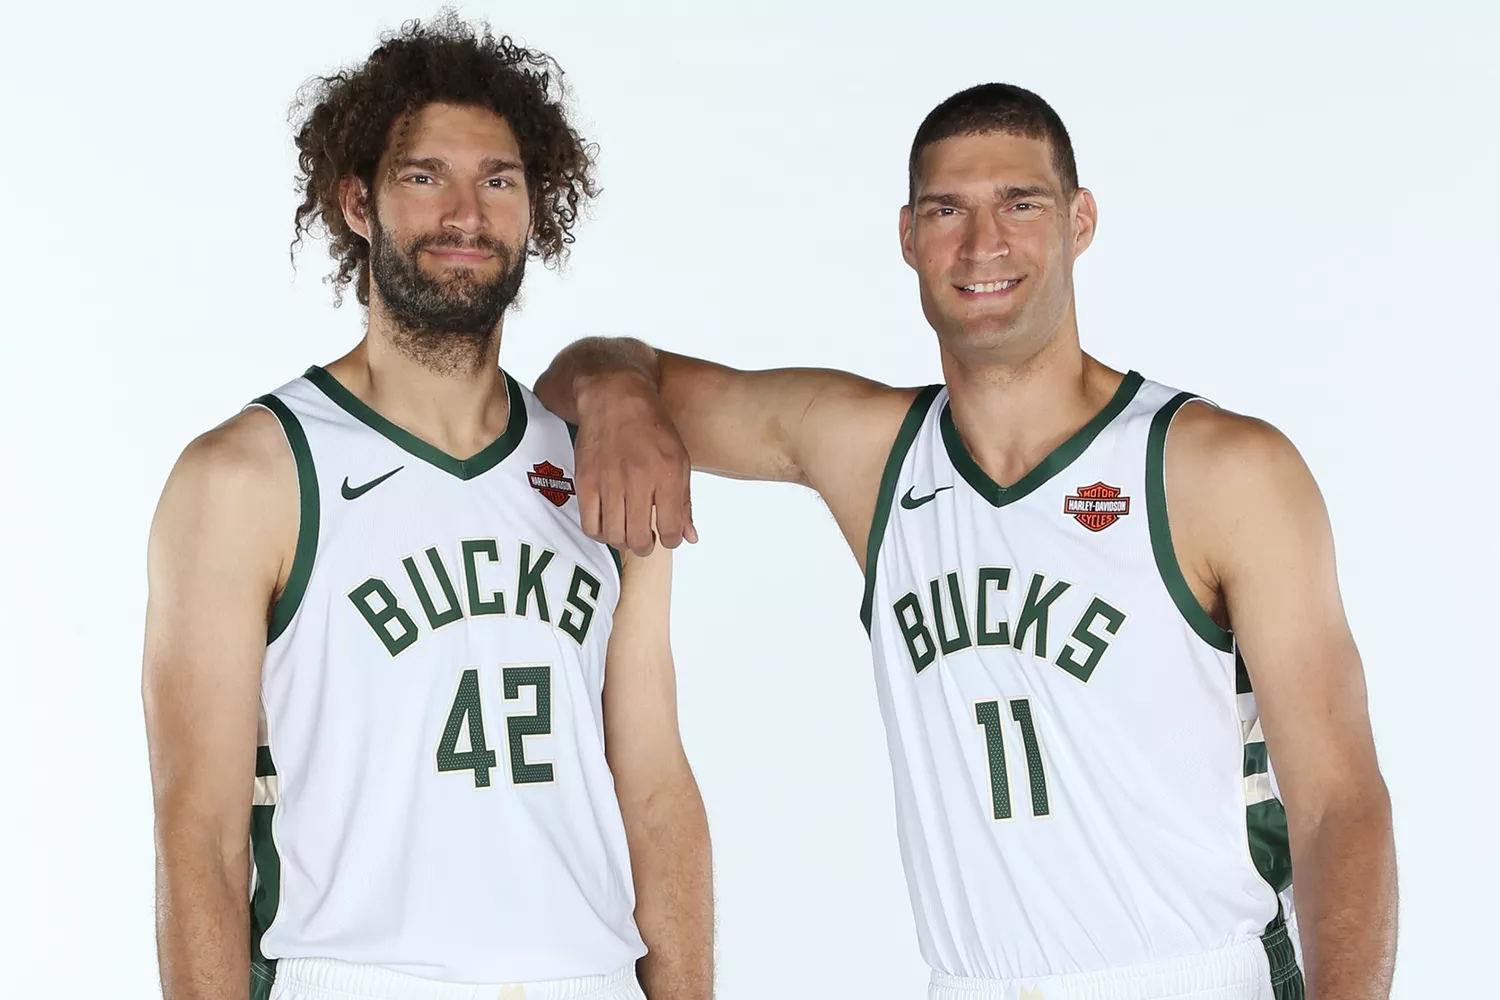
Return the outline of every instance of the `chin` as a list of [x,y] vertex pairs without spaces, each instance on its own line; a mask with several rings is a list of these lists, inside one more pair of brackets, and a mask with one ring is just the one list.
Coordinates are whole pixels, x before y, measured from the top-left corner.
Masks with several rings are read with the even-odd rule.
[[457,263],[441,266],[432,271],[424,268],[424,272],[436,280],[452,279],[463,280],[471,280],[481,269],[475,265]]
[[973,340],[990,340],[1006,337],[1022,325],[1021,311],[1015,308],[991,308],[973,308],[956,310],[948,319],[948,328],[959,338]]
[[980,321],[971,318],[952,322],[948,328],[948,332],[941,338],[952,351],[963,353],[972,352],[987,352],[1004,348],[1014,343],[1017,338],[1017,326],[1011,322]]

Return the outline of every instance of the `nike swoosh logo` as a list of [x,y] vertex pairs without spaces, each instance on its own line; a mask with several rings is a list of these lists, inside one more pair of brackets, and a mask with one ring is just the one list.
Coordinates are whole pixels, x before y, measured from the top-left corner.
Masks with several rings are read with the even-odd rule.
[[932,494],[920,498],[914,497],[914,487],[909,489],[899,502],[904,509],[913,510],[935,499],[937,494],[945,490],[952,490],[952,486],[937,487]]
[[341,496],[347,500],[355,500],[403,469],[403,465],[369,482],[357,487],[351,487],[347,476],[341,485]]

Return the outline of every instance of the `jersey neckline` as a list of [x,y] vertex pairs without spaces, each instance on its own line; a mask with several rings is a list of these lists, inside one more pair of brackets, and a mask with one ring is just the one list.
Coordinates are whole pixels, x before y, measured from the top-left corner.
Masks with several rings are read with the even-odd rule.
[[950,402],[945,400],[939,420],[941,436],[951,462],[967,483],[991,505],[998,508],[1020,500],[1054,477],[1078,458],[1110,422],[1118,416],[1136,395],[1144,380],[1140,373],[1132,371],[1126,374],[1110,401],[1086,424],[1052,451],[1012,486],[1002,487],[989,477],[967,451],[953,421]]
[[509,408],[506,429],[496,440],[467,459],[457,459],[392,422],[361,400],[324,368],[314,365],[303,376],[340,408],[406,452],[461,480],[470,480],[490,470],[513,452],[524,435],[527,422],[525,402],[518,384],[509,374],[502,371],[506,382]]

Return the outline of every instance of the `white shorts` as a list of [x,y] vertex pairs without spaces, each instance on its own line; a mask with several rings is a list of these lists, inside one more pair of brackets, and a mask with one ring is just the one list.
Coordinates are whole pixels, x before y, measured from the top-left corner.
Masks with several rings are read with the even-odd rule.
[[646,1000],[631,967],[610,974],[541,982],[485,985],[448,983],[404,974],[376,966],[360,965],[325,959],[287,958],[277,963],[269,1000]]
[[1288,942],[1254,939],[1227,948],[1155,963],[1092,972],[1007,980],[973,979],[932,972],[928,1000],[1303,1000],[1302,978]]

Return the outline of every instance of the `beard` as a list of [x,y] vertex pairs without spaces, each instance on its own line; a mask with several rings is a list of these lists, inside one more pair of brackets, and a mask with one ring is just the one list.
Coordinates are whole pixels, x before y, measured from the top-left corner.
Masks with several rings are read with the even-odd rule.
[[[396,346],[424,366],[446,373],[479,366],[498,329],[503,314],[517,298],[524,274],[526,256],[523,247],[513,248],[483,235],[466,240],[457,233],[447,232],[419,236],[404,244],[381,226],[377,217],[371,216],[371,278],[395,327]],[[471,269],[459,267],[438,278],[423,271],[418,257],[425,248],[456,247],[488,251],[498,259],[501,270],[492,278],[484,279]]]

